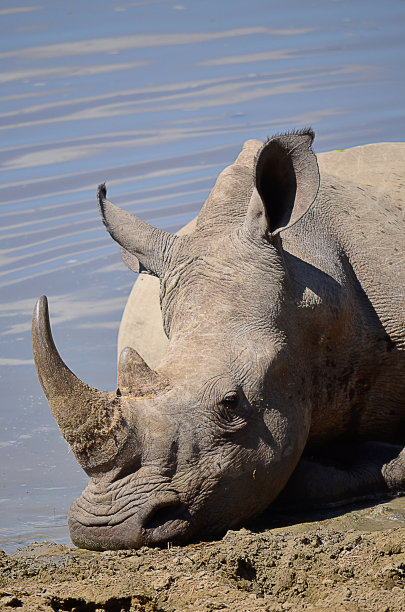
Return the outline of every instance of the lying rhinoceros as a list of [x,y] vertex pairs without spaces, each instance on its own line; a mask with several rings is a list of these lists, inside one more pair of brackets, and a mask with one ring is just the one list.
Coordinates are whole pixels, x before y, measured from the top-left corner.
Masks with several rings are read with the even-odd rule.
[[356,185],[356,155],[348,173],[354,180],[319,173],[317,160],[311,148],[312,130],[277,135],[264,144],[248,140],[235,163],[221,173],[190,234],[178,236],[156,229],[107,201],[105,186],[99,188],[100,210],[107,229],[121,247],[124,260],[135,271],[146,271],[160,278],[160,303],[168,346],[158,367],[152,370],[132,346],[124,347],[119,358],[117,391],[110,393],[87,387],[66,367],[53,344],[45,297],[39,300],[33,316],[33,346],[38,375],[60,429],[91,480],[81,497],[71,505],[68,520],[73,543],[91,549],[120,549],[173,542],[179,543],[220,534],[264,510],[283,491],[284,500],[304,500],[314,503],[336,503],[405,489],[404,412],[405,383],[404,280],[404,227],[398,206],[404,195],[404,174],[387,191]]

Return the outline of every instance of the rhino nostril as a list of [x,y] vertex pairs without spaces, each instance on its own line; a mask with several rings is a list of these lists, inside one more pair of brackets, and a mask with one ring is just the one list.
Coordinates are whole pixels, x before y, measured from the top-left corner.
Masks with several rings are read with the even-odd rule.
[[185,509],[183,504],[177,501],[159,505],[152,509],[145,519],[143,525],[143,530],[153,530],[163,526],[172,521],[184,519]]

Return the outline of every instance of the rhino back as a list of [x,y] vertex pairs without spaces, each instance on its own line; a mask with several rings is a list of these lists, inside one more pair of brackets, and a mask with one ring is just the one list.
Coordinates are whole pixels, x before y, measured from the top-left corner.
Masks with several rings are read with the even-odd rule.
[[391,213],[405,221],[405,143],[397,143],[373,143],[344,150],[321,153],[318,157],[318,162],[321,174],[325,173],[371,188],[377,199],[383,198]]

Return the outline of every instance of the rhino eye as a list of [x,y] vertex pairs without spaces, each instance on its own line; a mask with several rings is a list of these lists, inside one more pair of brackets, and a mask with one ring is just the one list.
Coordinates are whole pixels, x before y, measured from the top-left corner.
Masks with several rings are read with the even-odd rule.
[[236,392],[228,395],[223,398],[221,403],[224,408],[231,410],[235,409],[238,406],[239,402],[239,396]]
[[244,395],[236,392],[232,392],[225,396],[221,401],[219,405],[218,416],[218,421],[222,430],[229,432],[231,432],[239,430],[247,425],[246,417],[248,416],[249,409],[249,405]]

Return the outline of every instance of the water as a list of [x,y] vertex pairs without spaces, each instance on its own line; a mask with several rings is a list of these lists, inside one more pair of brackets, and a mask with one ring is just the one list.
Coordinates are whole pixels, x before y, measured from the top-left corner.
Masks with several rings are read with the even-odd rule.
[[95,198],[96,185],[106,179],[111,199],[159,227],[175,231],[195,216],[220,170],[235,158],[245,138],[264,139],[276,131],[312,125],[317,133],[315,148],[318,152],[373,142],[405,140],[404,79],[405,1],[248,0],[244,2],[139,0],[62,2],[7,1],[1,3],[0,89],[0,217],[0,323],[0,369],[1,401],[0,424],[0,547],[9,551],[30,541],[46,538],[69,543],[65,517],[70,503],[88,482],[58,431],[36,377],[31,354],[30,323],[34,302],[40,294],[48,294],[55,340],[66,362],[85,382],[103,389],[114,389],[117,333],[122,311],[135,276],[121,263],[119,250],[106,233],[99,218]]

